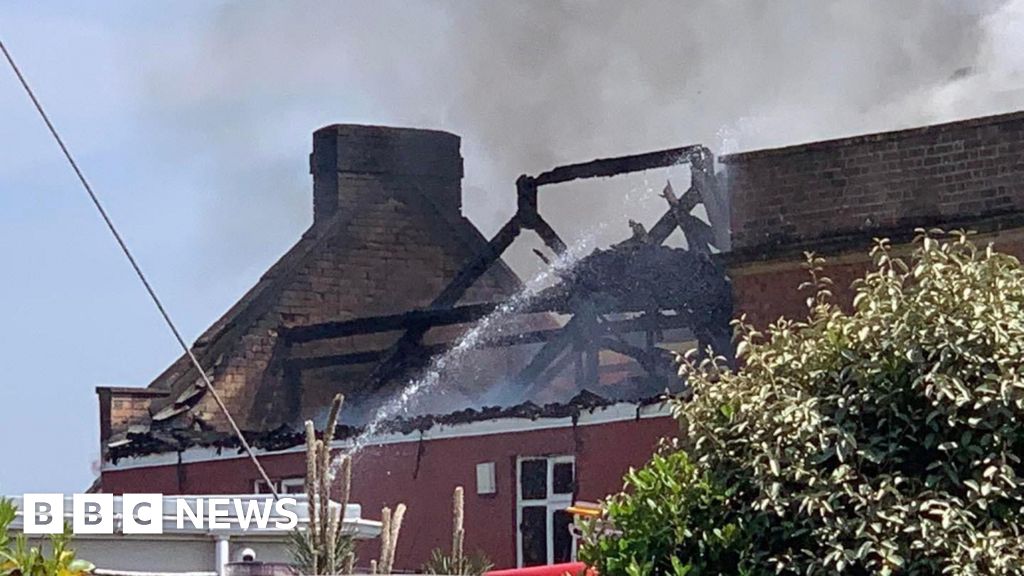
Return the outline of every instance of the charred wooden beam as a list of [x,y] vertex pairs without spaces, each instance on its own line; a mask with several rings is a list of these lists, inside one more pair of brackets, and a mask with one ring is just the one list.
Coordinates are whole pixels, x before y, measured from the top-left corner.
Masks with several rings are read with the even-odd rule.
[[675,216],[679,226],[687,238],[688,249],[692,252],[705,255],[711,255],[711,246],[715,244],[713,230],[709,225],[692,214],[682,214],[676,213]]
[[577,313],[574,320],[578,319],[580,324],[577,347],[581,350],[580,364],[581,368],[578,374],[578,384],[580,388],[597,385],[599,377],[600,355],[600,344],[601,337],[606,327],[599,325],[597,312],[592,302],[587,302]]
[[[295,357],[287,359],[285,365],[301,370],[379,362],[386,354],[388,350],[384,349],[337,354]],[[478,348],[486,348],[505,347],[546,342],[562,330],[558,328],[532,331],[486,339],[478,343]],[[417,349],[424,357],[445,352],[452,345],[449,343],[440,344],[424,345]]]
[[[583,350],[573,350],[572,355],[574,359],[575,372],[574,376],[578,388],[583,386],[580,384],[586,381],[586,352]],[[538,383],[534,382],[529,391],[532,392]]]
[[676,228],[678,224],[672,209],[669,209],[655,224],[647,233],[650,243],[658,245],[663,244]]
[[707,255],[711,253],[710,247],[717,244],[714,231],[709,225],[690,213],[695,207],[703,201],[703,196],[696,182],[681,197],[677,198],[670,183],[667,184],[662,194],[669,204],[669,210],[661,217],[648,234],[651,243],[662,244],[677,227],[681,229],[686,237],[688,246],[691,251]]
[[[515,381],[527,385],[534,382],[561,354],[576,339],[582,346],[583,358],[578,375],[584,378],[595,378],[597,373],[592,363],[598,360],[598,354],[601,347],[592,345],[601,341],[603,336],[645,331],[654,325],[661,329],[692,327],[692,318],[687,314],[680,313],[669,316],[660,314],[655,318],[641,317],[624,320],[599,322],[588,330],[586,323],[578,314],[556,334],[552,334],[546,346],[537,353],[526,368],[520,372]],[[592,358],[586,358],[587,353],[592,353]]]
[[556,377],[563,372],[567,365],[573,361],[576,355],[573,350],[565,350],[561,356],[550,365],[548,369],[542,372],[537,381],[547,382]]
[[[685,162],[692,164],[694,176],[692,189],[678,201],[672,193],[670,211],[658,221],[650,236],[660,245],[676,227],[684,224],[695,232],[687,234],[688,242],[701,252],[708,252],[706,245],[714,241],[713,235],[688,219],[690,210],[701,201],[700,188],[708,178],[714,179],[713,155],[701,145],[694,145],[641,154],[595,160],[588,162],[557,167],[536,177],[522,175],[517,181],[517,213],[491,240],[482,254],[465,266],[432,303],[431,310],[452,308],[465,293],[505,251],[523,228],[534,230],[557,255],[566,251],[566,245],[550,225],[540,216],[538,206],[538,186],[567,182],[583,178],[607,177],[674,165]],[[432,319],[410,325],[400,325],[407,330],[383,357],[372,378],[372,385],[378,387],[393,377],[403,357],[419,346],[423,336],[430,327],[438,324]],[[589,363],[596,362],[597,351],[591,351]],[[547,367],[559,354],[554,355],[541,370]],[[551,352],[537,355],[543,360]],[[545,349],[553,345],[553,341],[549,341]],[[337,331],[339,327],[335,326],[330,329]]]
[[667,351],[654,347],[647,349],[632,345],[617,338],[606,337],[601,340],[601,347],[631,357],[641,365],[647,373],[653,376],[664,375],[670,370],[673,364],[671,354]]
[[[421,309],[399,314],[368,317],[285,328],[279,329],[279,335],[290,344],[298,344],[355,335],[362,335],[424,327],[447,326],[474,322],[494,312],[501,304],[492,302],[459,306],[446,309]],[[596,309],[600,313],[617,312],[645,312],[644,319],[622,320],[604,323],[618,331],[639,331],[666,328],[688,327],[688,322],[681,322],[681,315],[651,314],[651,311],[610,310]],[[559,298],[546,298],[523,304],[516,312],[520,314],[549,312],[562,313],[567,312],[567,303]],[[494,340],[498,342],[510,341],[515,344],[534,332],[528,331]],[[545,333],[551,330],[542,330],[538,333]]]
[[662,196],[668,200],[670,205],[679,213],[688,214],[699,204],[703,202],[702,194],[697,186],[693,185],[679,198],[674,201],[670,199],[674,197],[674,193],[669,182]]
[[[522,223],[518,217],[513,217],[502,227],[488,243],[482,252],[460,270],[458,274],[432,302],[430,308],[452,308],[465,293],[493,264],[517,237],[522,228]],[[374,372],[372,379],[372,385],[377,388],[393,376],[396,360],[409,353],[411,349],[417,346],[430,326],[418,326],[409,329],[392,347]]]
[[517,212],[516,216],[525,227],[533,229],[534,219],[539,218],[538,190],[536,181],[533,177],[526,175],[522,175],[516,180],[517,202]]
[[560,166],[539,175],[534,179],[537,186],[568,182],[576,179],[600,177],[606,177],[664,167],[690,161],[695,154],[703,156],[705,148],[699,145],[691,145],[682,147],[647,153],[613,158],[599,159],[583,163]]
[[442,309],[424,309],[398,314],[359,318],[343,321],[337,321],[280,329],[279,334],[289,342],[294,344],[353,335],[377,333],[404,329],[451,325],[472,322],[488,315],[501,305],[497,303],[483,303]]
[[517,212],[516,217],[521,223],[523,227],[535,231],[548,247],[556,254],[560,255],[564,253],[566,249],[565,243],[539,213],[538,204],[538,190],[536,180],[530,176],[522,175],[516,180],[517,194]]
[[580,324],[575,316],[537,352],[526,367],[522,369],[516,377],[514,382],[529,384],[535,382],[538,378],[562,353],[569,346],[578,333]]
[[305,370],[363,364],[378,362],[384,355],[386,351],[382,350],[356,352],[344,354],[291,358],[287,359],[285,362],[286,367],[291,370],[301,371]]
[[[491,302],[466,305],[443,309],[421,309],[398,314],[369,317],[284,328],[279,329],[279,335],[290,344],[299,344],[348,336],[372,334],[384,332],[455,325],[474,322],[494,312],[502,304]],[[597,308],[597,313],[616,313],[643,312],[648,320],[637,319],[608,322],[604,323],[618,331],[640,331],[667,328],[689,327],[689,322],[682,322],[680,315],[654,314],[648,310],[605,309]],[[524,304],[516,310],[517,315],[546,312],[563,313],[568,312],[568,303],[561,298],[543,298]],[[524,339],[529,340],[529,332],[503,337],[494,341],[516,343]],[[542,330],[538,333],[545,333],[551,330]]]
[[[326,355],[295,357],[285,360],[285,367],[289,370],[303,370],[379,362],[387,354],[387,349]],[[601,334],[620,334],[637,333],[652,329],[665,330],[691,327],[689,317],[680,314],[670,315],[659,314],[655,316],[648,316],[616,321],[607,321],[600,324]],[[477,345],[480,349],[542,343],[547,343],[560,335],[565,328],[559,328],[536,330],[484,339]],[[417,351],[426,356],[442,353],[450,347],[450,343],[421,346]],[[558,371],[565,366],[566,361],[563,356],[546,371]],[[607,349],[625,352],[606,346]]]
[[557,255],[561,255],[566,252],[567,246],[550,225],[538,214],[534,222],[533,229],[548,247]]
[[442,292],[431,303],[431,308],[442,308],[454,306],[476,280],[480,278],[492,264],[500,258],[503,253],[514,241],[522,229],[522,224],[519,218],[513,217],[501,228],[478,255],[460,270],[457,275]]
[[691,178],[692,187],[700,193],[700,201],[704,205],[708,220],[711,225],[713,239],[709,244],[724,252],[730,250],[731,244],[728,197],[722,193],[715,170],[715,157],[710,151],[705,149],[699,156],[694,156],[692,161]]

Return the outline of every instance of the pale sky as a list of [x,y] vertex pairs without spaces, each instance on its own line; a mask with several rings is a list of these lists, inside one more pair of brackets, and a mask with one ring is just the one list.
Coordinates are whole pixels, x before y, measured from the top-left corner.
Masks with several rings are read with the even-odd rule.
[[[535,173],[560,163],[701,142],[721,153],[1024,109],[1024,0],[831,2],[816,0],[777,2],[516,2],[88,2],[7,0],[0,4],[0,32],[186,336],[191,340],[233,303],[299,235],[312,219],[307,158],[312,130],[329,123],[350,122],[441,128],[463,135],[465,212],[488,235],[513,211],[512,183],[519,172]],[[96,385],[144,386],[180,352],[9,70],[0,68],[0,297],[6,321],[0,335],[0,493],[83,490],[92,481],[99,453]],[[623,221],[637,202],[557,200],[548,203],[556,227],[582,219]]]

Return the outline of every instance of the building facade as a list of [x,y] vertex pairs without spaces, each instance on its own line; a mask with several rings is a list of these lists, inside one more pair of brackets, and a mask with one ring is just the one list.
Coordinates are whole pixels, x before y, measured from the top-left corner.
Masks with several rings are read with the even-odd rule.
[[[459,298],[455,311],[507,298],[521,289],[518,278],[489,252],[494,249],[461,214],[459,138],[442,132],[355,126],[331,126],[315,133],[311,166],[314,182],[314,225],[242,300],[198,339],[194,349],[257,449],[279,491],[295,490],[304,470],[299,422],[309,417],[319,422],[332,395],[342,391],[348,399],[337,449],[347,449],[393,388],[365,384],[380,380],[381,349],[394,349],[411,319],[433,318],[438,297],[465,276],[475,257],[493,262]],[[483,349],[446,378],[445,393],[389,420],[356,456],[352,495],[366,513],[404,501],[409,508],[398,552],[397,568],[414,569],[449,539],[450,495],[455,486],[466,487],[467,550],[482,550],[500,567],[564,561],[575,554],[564,508],[575,499],[596,500],[619,489],[627,468],[644,464],[660,440],[678,432],[645,356],[625,337],[590,352],[593,373],[584,389],[567,380],[574,365],[541,371],[539,380],[524,388],[514,377],[528,371],[553,341],[534,336],[566,329],[547,312],[516,315],[505,345]],[[918,227],[973,230],[1005,252],[1024,253],[1024,112],[726,156],[704,173],[704,192],[717,189],[731,228],[728,249],[702,259],[725,271],[730,285],[730,313],[762,326],[781,317],[802,318],[805,296],[797,288],[805,280],[804,251],[827,257],[826,274],[834,279],[841,301],[851,297],[843,288],[867,269],[872,238],[887,237],[896,245],[909,243]],[[224,428],[224,420],[183,358],[143,389],[99,388],[103,462],[99,488],[106,492],[229,493],[263,490],[250,463]],[[471,322],[424,325],[420,350],[440,350],[459,340]],[[647,328],[665,350],[682,350],[701,338],[691,326],[677,332]],[[644,335],[643,315],[615,320],[633,325],[631,335]],[[367,331],[355,327],[366,318],[396,329]],[[577,372],[588,373],[585,350],[575,364]],[[685,195],[673,207],[694,208]]]

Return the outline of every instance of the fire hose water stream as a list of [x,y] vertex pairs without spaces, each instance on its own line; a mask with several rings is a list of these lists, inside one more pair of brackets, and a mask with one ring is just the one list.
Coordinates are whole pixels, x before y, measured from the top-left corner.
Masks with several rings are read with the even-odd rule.
[[[572,244],[546,268],[528,280],[521,289],[459,337],[446,352],[434,358],[424,373],[408,383],[393,397],[378,407],[361,432],[351,440],[351,445],[343,452],[346,457],[355,457],[381,430],[384,424],[404,414],[413,400],[436,387],[441,380],[442,375],[460,365],[474,349],[487,339],[500,334],[509,327],[509,321],[537,296],[557,274],[571,270],[582,257],[591,250],[594,239],[594,234],[587,234]],[[336,468],[340,460],[335,458],[332,468]]]
[[[572,270],[580,260],[594,249],[598,238],[609,224],[602,222],[586,231],[568,246],[566,251],[524,283],[523,287],[492,312],[484,317],[458,338],[446,352],[434,358],[425,372],[402,387],[400,391],[377,408],[360,433],[351,439],[347,448],[341,451],[332,463],[332,475],[336,470],[343,457],[356,458],[365,447],[372,444],[373,438],[382,432],[386,424],[401,416],[408,415],[410,404],[425,393],[435,389],[441,381],[444,374],[456,369],[470,358],[471,353],[488,339],[500,335],[514,324],[510,321],[519,313],[546,287],[559,275]],[[652,197],[655,191],[645,178],[642,185],[629,191],[624,198],[623,212],[631,203],[642,202]]]

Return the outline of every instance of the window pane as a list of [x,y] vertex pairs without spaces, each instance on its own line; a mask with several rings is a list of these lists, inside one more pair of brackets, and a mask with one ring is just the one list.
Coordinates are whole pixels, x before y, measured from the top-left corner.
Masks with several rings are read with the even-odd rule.
[[553,525],[553,545],[554,563],[568,562],[572,561],[572,551],[573,537],[570,531],[570,526],[573,520],[572,515],[565,511],[560,511],[554,512]]
[[558,463],[553,466],[553,493],[558,494],[572,494],[574,491],[574,465],[570,462]]
[[255,494],[271,494],[272,492],[265,481],[260,480],[255,483]]
[[281,493],[286,494],[302,494],[305,490],[304,480],[300,479],[286,479],[281,482]]
[[547,462],[544,458],[534,460],[523,460],[520,464],[521,499],[545,499],[547,495]]
[[547,536],[546,507],[542,506],[530,506],[522,508],[522,523],[520,528],[522,533],[522,553],[524,566],[547,565]]

